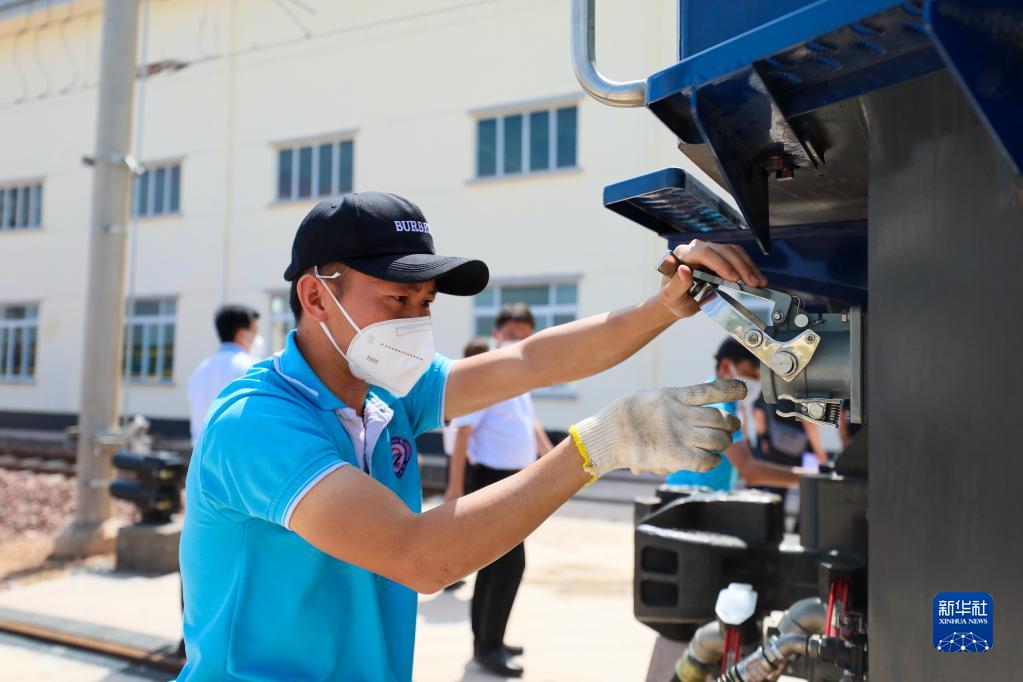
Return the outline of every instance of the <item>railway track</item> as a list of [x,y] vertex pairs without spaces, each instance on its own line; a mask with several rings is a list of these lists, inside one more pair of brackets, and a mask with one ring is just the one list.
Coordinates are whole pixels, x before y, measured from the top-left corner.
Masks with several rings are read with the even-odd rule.
[[76,454],[72,451],[63,448],[46,445],[39,445],[23,446],[2,444],[0,448],[0,469],[32,472],[39,473],[53,473],[71,477],[75,475],[75,468]]
[[[0,470],[28,471],[38,473],[57,473],[71,478],[76,472],[76,439],[62,432],[0,429]],[[188,440],[177,438],[157,437],[153,443],[154,449],[163,449],[186,453],[190,450],[190,444]]]

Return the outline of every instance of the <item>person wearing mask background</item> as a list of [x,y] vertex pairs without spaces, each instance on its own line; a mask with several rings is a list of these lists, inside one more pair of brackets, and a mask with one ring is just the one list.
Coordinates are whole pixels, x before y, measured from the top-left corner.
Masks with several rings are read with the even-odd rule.
[[741,401],[726,402],[714,406],[740,419],[744,427],[733,435],[733,443],[723,452],[724,456],[717,466],[707,472],[681,471],[670,474],[665,482],[674,485],[704,486],[713,490],[728,491],[735,488],[739,477],[749,486],[794,487],[798,482],[798,475],[804,470],[800,467],[785,466],[756,459],[748,442],[744,437],[744,431],[752,425],[752,404],[760,394],[760,361],[736,340],[728,338],[720,346],[715,356],[715,375],[710,379],[739,379],[747,385],[747,396]]
[[218,308],[215,317],[215,326],[221,345],[215,353],[203,360],[188,380],[187,392],[191,410],[190,429],[193,444],[197,441],[210,406],[225,387],[232,381],[243,375],[253,364],[261,359],[265,352],[264,345],[258,330],[259,312],[246,306],[230,304]]
[[[449,483],[444,500],[453,500],[513,475],[552,449],[553,445],[537,419],[530,395],[526,393],[452,420],[451,427],[455,429],[455,439],[449,471]],[[470,613],[474,642],[474,660],[487,671],[507,677],[521,677],[524,669],[510,658],[523,653],[521,647],[508,647],[504,641],[506,627],[525,568],[525,550],[522,542],[477,573]],[[504,348],[515,344],[533,335],[536,320],[526,304],[505,304],[496,316],[493,336],[496,348]]]
[[700,309],[688,294],[695,266],[730,280],[766,287],[767,280],[741,247],[694,241],[674,248],[679,267],[661,278],[656,293],[631,306],[545,329],[516,344],[453,361],[435,353],[430,306],[439,293],[471,297],[486,288],[490,272],[480,260],[436,255],[432,227],[415,204],[391,193],[361,192],[322,201],[311,210],[297,230],[285,274],[296,323],[283,349],[230,384],[212,405],[188,469],[186,505],[179,555],[185,590],[184,626],[187,660],[179,681],[262,679],[411,681],[419,593],[431,594],[502,557],[587,484],[612,471],[708,470],[717,464],[739,420],[703,405],[742,399],[747,391],[740,381],[660,388],[626,395],[572,425],[569,437],[523,470],[478,491],[424,511],[415,437],[453,419],[542,387],[580,380],[621,363],[675,323]]
[[[449,483],[448,489],[445,493],[445,500],[449,499],[451,491],[450,484],[452,475],[451,470],[456,441],[457,429],[449,423],[442,428],[442,442],[444,451],[448,458],[448,466],[447,475]],[[485,337],[477,337],[470,340],[463,349],[463,357],[468,358],[491,350],[489,338]],[[443,588],[447,592],[455,591],[465,584],[465,580],[461,579]],[[459,480],[464,481],[466,460],[463,456],[459,465]]]

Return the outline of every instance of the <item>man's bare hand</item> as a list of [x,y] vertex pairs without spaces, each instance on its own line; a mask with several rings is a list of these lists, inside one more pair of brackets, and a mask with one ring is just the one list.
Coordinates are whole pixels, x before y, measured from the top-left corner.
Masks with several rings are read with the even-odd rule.
[[694,315],[700,308],[687,294],[692,281],[692,268],[700,267],[730,281],[743,283],[755,287],[767,286],[767,279],[743,248],[735,245],[709,243],[696,239],[686,245],[678,245],[673,252],[681,263],[673,277],[664,276],[659,294],[660,301],[679,319]]

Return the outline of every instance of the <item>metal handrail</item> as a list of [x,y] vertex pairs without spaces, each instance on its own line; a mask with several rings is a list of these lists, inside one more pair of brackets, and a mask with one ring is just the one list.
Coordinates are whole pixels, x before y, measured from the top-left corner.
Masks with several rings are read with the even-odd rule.
[[640,107],[645,105],[646,93],[646,80],[622,82],[609,80],[600,73],[595,62],[595,0],[572,0],[572,38],[571,42],[573,69],[578,80],[584,91],[598,101],[606,105],[620,107]]

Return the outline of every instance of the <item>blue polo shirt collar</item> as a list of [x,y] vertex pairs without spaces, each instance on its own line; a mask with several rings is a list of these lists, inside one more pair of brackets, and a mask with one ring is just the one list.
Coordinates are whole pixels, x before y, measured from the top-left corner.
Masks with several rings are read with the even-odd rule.
[[318,377],[301,354],[296,341],[296,330],[291,330],[286,339],[285,348],[273,356],[273,365],[276,372],[298,392],[322,410],[336,411],[347,406],[332,393]]
[[[273,356],[273,365],[276,372],[298,392],[322,410],[333,411],[340,415],[342,410],[354,410],[334,395],[318,377],[301,354],[296,341],[296,330],[291,330],[286,339],[285,348]],[[386,401],[377,394],[371,386],[366,398],[364,408],[368,423],[380,422],[385,428],[393,416],[393,411]]]

